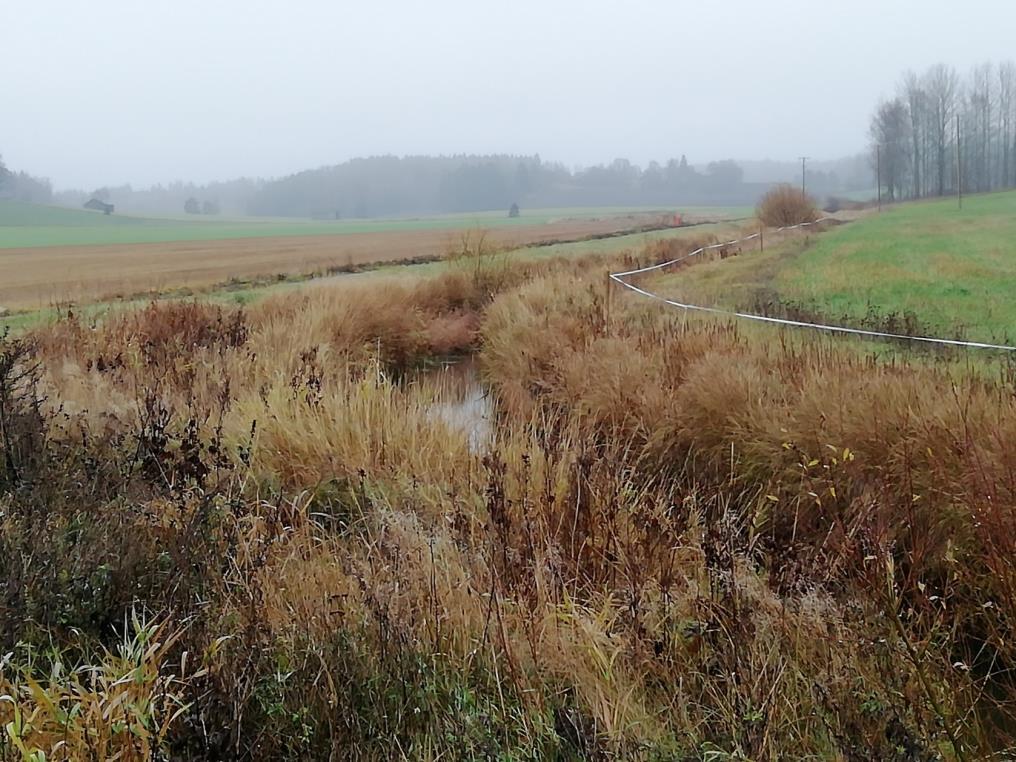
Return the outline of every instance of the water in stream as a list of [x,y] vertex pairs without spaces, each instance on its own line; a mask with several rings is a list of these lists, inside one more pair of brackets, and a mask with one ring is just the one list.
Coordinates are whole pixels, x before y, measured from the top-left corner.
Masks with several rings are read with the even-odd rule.
[[438,367],[421,372],[412,382],[422,384],[434,397],[429,410],[433,418],[465,433],[468,437],[470,449],[475,452],[482,452],[488,447],[493,431],[493,407],[491,398],[480,382],[474,358],[462,360],[445,363]]

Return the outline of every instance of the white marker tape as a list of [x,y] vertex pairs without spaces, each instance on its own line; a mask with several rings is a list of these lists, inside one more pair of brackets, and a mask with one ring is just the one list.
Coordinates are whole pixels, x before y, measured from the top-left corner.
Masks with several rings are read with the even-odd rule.
[[[641,295],[682,309],[773,324],[870,337],[895,339],[971,348],[1010,351],[1016,351],[1016,347],[1005,345],[891,333],[785,319],[678,302],[645,290],[626,282],[623,278],[660,269],[702,254],[706,251],[747,241],[759,237],[758,232],[741,239],[722,244],[715,244],[699,248],[685,255],[666,262],[620,273],[613,273],[608,276],[623,286]],[[789,230],[823,222],[832,218],[822,218],[814,222],[778,228],[775,232]]]

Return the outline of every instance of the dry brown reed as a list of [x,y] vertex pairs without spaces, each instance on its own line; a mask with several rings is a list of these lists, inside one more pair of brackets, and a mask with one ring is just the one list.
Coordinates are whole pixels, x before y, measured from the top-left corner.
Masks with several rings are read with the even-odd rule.
[[[118,699],[118,680],[85,683],[51,667],[87,654],[118,675],[111,643],[126,610],[149,610],[172,637],[145,662],[150,685],[175,702],[172,712],[138,687],[135,699],[153,707],[142,751],[182,758],[534,758],[887,759],[974,758],[1009,747],[1015,696],[1009,674],[1014,653],[1016,458],[1016,399],[1007,381],[926,362],[894,363],[826,342],[797,340],[670,312],[603,290],[607,269],[668,259],[695,246],[683,241],[611,258],[514,264],[495,255],[462,256],[433,279],[352,282],[275,296],[242,311],[197,304],[161,305],[113,316],[94,326],[73,318],[39,331],[8,366],[39,364],[35,388],[7,392],[4,425],[24,465],[0,481],[0,602],[5,617],[2,716],[12,754],[46,753],[48,759],[85,759],[97,740],[129,757],[140,741],[92,709]],[[432,415],[436,390],[414,373],[438,358],[476,352],[493,408],[493,436],[478,450],[467,433]],[[55,727],[68,727],[65,746],[54,746]],[[43,647],[45,659],[20,656]]]

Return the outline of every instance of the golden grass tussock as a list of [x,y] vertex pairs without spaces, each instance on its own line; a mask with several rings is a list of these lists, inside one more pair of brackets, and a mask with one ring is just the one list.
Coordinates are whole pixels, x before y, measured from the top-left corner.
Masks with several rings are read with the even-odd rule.
[[334,478],[353,478],[360,474],[428,474],[428,481],[438,484],[452,484],[456,471],[467,468],[471,458],[466,437],[430,417],[428,400],[400,388],[381,375],[294,390],[290,384],[278,385],[250,396],[239,398],[231,409],[226,428],[228,439],[240,444],[255,425],[255,430],[251,467],[254,473],[269,481],[275,479],[292,488],[312,486]]

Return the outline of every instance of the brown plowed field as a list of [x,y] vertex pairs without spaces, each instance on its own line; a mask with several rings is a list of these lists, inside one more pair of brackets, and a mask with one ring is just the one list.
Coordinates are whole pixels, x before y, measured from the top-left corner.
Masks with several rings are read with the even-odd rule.
[[[88,302],[180,287],[207,287],[235,278],[242,279],[279,274],[302,274],[351,265],[438,256],[463,234],[461,230],[420,230],[402,232],[352,233],[329,236],[272,237],[222,240],[92,246],[72,246],[0,250],[0,307],[14,310],[42,308],[59,304]],[[523,245],[546,242],[574,240],[628,230],[655,221],[645,217],[623,217],[566,221],[488,231],[488,240],[502,245]]]

